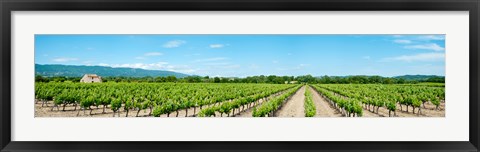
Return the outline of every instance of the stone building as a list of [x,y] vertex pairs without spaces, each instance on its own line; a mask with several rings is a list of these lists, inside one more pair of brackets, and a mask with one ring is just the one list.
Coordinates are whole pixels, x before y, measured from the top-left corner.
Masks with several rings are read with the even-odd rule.
[[85,74],[80,81],[80,82],[85,83],[101,83],[102,81],[101,77],[95,74]]

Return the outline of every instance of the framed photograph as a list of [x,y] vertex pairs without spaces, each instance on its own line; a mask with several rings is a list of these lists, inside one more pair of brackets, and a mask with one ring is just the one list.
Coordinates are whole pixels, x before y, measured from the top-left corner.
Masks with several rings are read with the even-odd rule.
[[1,1],[1,58],[0,145],[2,151],[273,151],[478,151],[479,97],[478,89],[479,47],[478,21],[480,4],[478,0],[428,0],[412,1],[378,0],[343,1],[313,0],[304,1],[280,0],[241,1],[237,0],[210,1],[206,0],[195,1],[189,0],[176,1],[162,0],[129,1],[123,0],[77,0],[67,1],[45,0]]

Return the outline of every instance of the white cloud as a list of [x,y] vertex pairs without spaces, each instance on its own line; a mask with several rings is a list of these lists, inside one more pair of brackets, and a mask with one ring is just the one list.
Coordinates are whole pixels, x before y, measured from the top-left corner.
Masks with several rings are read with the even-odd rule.
[[405,55],[394,57],[389,58],[385,58],[382,60],[380,61],[402,61],[406,62],[421,61],[425,62],[440,61],[445,61],[445,54],[443,53],[420,53],[422,54],[409,55]]
[[79,59],[75,58],[70,58],[63,57],[59,58],[56,58],[51,61],[58,62],[63,62],[76,61]]
[[136,68],[150,70],[160,70],[177,72],[181,73],[185,73],[190,74],[197,71],[196,69],[193,69],[186,65],[171,65],[167,62],[159,62],[155,63],[142,63],[122,64],[110,64],[112,65],[100,63],[99,65],[102,66],[108,66],[116,68]]
[[428,43],[430,44],[413,45],[405,46],[405,48],[410,49],[425,49],[427,50],[442,51],[446,49],[442,47],[437,44],[433,43]]
[[221,48],[225,46],[224,44],[212,44],[208,46],[211,48]]
[[163,69],[157,69],[160,70],[164,70],[176,72],[183,73],[191,74],[199,70],[195,69],[193,69],[186,65],[165,65],[167,66]]
[[419,36],[418,39],[423,40],[443,40],[445,39],[444,35],[427,35],[425,36]]
[[217,57],[213,58],[209,58],[203,59],[194,60],[193,62],[205,62],[220,61],[227,60],[227,58],[223,57]]
[[149,53],[145,53],[144,56],[159,56],[163,55],[163,53],[157,52],[147,52]]
[[180,40],[172,40],[174,41],[170,41],[164,44],[163,47],[168,48],[173,48],[178,47],[186,43],[186,41]]
[[173,70],[171,71],[182,73],[191,74],[197,71],[198,70],[192,69],[182,69],[178,70]]
[[409,44],[413,42],[411,40],[397,39],[392,42],[402,44]]
[[166,68],[167,62],[159,62],[157,63],[152,63],[148,64],[142,63],[124,64],[112,64],[111,67],[120,67],[133,68],[150,69],[161,69]]
[[102,66],[111,66],[108,64],[104,63],[100,63],[97,65]]

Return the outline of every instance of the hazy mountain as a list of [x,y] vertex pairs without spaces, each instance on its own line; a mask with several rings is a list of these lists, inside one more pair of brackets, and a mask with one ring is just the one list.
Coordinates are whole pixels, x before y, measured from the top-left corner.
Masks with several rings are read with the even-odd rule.
[[175,76],[178,78],[189,76],[190,75],[175,72],[158,70],[149,70],[134,68],[116,68],[101,66],[66,65],[47,65],[35,64],[35,74],[49,77],[56,76],[78,77],[82,77],[85,74],[96,74],[103,77],[114,76],[137,77],[141,77],[150,76],[154,77],[163,76],[161,77],[168,76]]
[[[425,78],[438,77],[442,78],[445,76],[431,75],[401,75],[397,76],[393,76],[392,78],[405,78],[414,79],[418,78],[422,79]],[[332,77],[344,77],[361,76],[370,77],[374,76],[378,76],[380,75],[352,75],[340,76],[336,75],[338,76],[327,75],[327,76]],[[379,76],[381,77],[386,77],[388,76]],[[318,77],[324,77],[322,76],[315,76]]]
[[432,78],[444,78],[444,76],[430,75],[405,75],[401,76],[396,76],[392,78],[402,78],[406,80],[418,80],[416,81],[426,80]]

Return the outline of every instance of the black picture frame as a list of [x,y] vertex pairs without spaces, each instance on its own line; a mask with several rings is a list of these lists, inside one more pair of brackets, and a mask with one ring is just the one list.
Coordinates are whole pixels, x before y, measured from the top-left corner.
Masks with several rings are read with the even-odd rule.
[[[298,152],[303,151],[479,151],[479,89],[479,61],[480,57],[479,50],[479,12],[480,4],[479,0],[141,0],[137,1],[129,0],[0,0],[1,20],[0,26],[1,32],[0,42],[1,54],[0,99],[0,147],[1,151],[136,151],[294,151]],[[240,11],[353,11],[469,11],[469,69],[470,73],[469,96],[470,111],[469,120],[469,141],[421,142],[392,142],[386,141],[364,142],[342,142],[338,141],[324,142],[240,142],[219,141],[199,142],[141,142],[137,141],[127,142],[35,142],[11,141],[11,116],[11,79],[12,64],[11,55],[11,15],[12,11],[73,11],[160,11],[164,10],[175,11],[227,11],[231,10]]]

